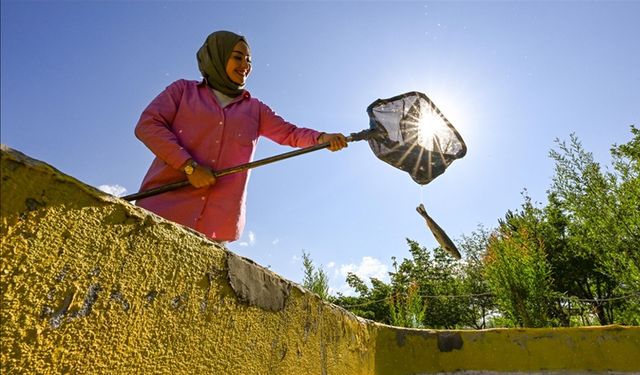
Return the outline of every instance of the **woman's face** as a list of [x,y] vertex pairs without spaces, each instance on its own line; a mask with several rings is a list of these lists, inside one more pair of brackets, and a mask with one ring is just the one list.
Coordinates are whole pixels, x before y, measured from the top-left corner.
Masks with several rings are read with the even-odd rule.
[[242,41],[239,41],[234,47],[226,66],[226,72],[231,81],[239,85],[244,85],[251,71],[251,60],[250,51],[248,45]]

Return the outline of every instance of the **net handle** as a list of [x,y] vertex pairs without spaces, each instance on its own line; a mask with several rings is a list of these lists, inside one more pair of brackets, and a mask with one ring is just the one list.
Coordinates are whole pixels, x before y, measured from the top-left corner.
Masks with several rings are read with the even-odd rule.
[[[273,156],[221,170],[213,172],[214,177],[218,178],[228,175],[237,173],[290,158],[330,147],[329,141],[324,143],[308,147]],[[189,180],[182,180],[155,188],[120,197],[127,201],[131,201],[146,198],[188,186],[190,186]],[[371,139],[380,135],[379,131],[375,129],[366,129],[359,132],[351,133],[346,139],[347,142],[351,142]]]

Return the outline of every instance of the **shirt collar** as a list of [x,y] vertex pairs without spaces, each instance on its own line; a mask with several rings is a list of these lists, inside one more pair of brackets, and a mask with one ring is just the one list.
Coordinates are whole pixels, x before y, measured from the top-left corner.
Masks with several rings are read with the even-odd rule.
[[[238,100],[238,98],[245,99],[250,99],[251,97],[251,95],[249,91],[245,89],[244,88],[242,95],[241,93],[238,97],[234,98],[234,101]],[[197,87],[198,86],[206,85],[206,81],[203,79],[197,83]]]

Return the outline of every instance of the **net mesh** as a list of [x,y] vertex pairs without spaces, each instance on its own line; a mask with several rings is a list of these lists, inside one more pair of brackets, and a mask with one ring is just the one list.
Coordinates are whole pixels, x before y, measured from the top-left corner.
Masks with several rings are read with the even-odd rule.
[[368,140],[372,150],[378,158],[393,166],[409,173],[415,182],[425,185],[444,172],[449,165],[455,160],[463,157],[466,153],[466,145],[457,131],[425,94],[418,92],[410,92],[387,99],[378,99],[366,109],[370,119],[370,129],[380,135]]

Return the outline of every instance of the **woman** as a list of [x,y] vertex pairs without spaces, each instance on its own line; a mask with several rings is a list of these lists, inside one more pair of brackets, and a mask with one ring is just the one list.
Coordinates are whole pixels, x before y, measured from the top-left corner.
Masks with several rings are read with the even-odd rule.
[[134,133],[156,155],[143,181],[140,190],[146,190],[184,179],[185,175],[193,186],[139,200],[137,204],[165,218],[190,227],[217,241],[234,241],[240,237],[245,223],[246,190],[249,172],[245,171],[216,179],[212,172],[246,163],[252,160],[259,135],[264,136],[280,144],[296,147],[308,147],[319,143],[330,142],[330,150],[335,151],[348,146],[343,134],[327,134],[293,125],[274,113],[268,106],[253,97],[244,89],[246,80],[251,71],[251,56],[249,46],[244,37],[228,31],[218,31],[211,34],[197,53],[198,65],[204,79],[199,81],[178,80],[170,85],[152,101],[143,112]]

